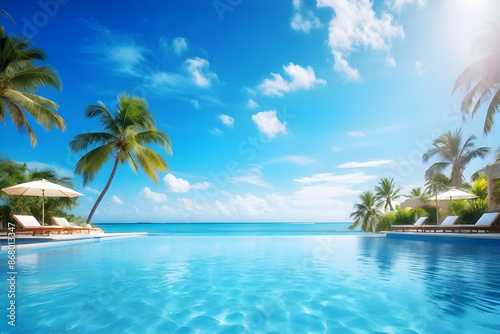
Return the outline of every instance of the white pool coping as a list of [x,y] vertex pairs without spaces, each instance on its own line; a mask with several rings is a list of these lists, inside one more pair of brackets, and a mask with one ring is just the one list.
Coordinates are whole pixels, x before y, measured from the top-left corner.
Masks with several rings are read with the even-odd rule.
[[[108,233],[74,234],[57,235],[59,234],[47,236],[16,235],[15,240],[23,240],[23,243],[15,243],[15,249],[18,250],[32,249],[43,248],[47,248],[57,246],[68,246],[77,244],[108,241],[127,238],[143,236],[148,234],[145,232],[137,232],[133,233]],[[0,251],[8,251],[8,245],[0,245]],[[7,240],[7,236],[3,235],[0,235],[0,240]],[[28,240],[32,240],[37,242],[29,243],[25,243]]]

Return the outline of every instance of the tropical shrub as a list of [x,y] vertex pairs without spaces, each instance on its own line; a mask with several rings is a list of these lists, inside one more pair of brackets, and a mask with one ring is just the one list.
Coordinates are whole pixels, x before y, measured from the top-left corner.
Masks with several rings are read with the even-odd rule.
[[393,224],[396,225],[411,225],[415,223],[415,210],[409,209],[411,208],[407,208],[405,209],[401,209],[395,212],[395,218]]
[[458,224],[474,224],[480,218],[482,214],[488,212],[488,204],[486,199],[477,199],[475,200],[469,200],[453,201],[450,209],[451,213],[460,217]]
[[395,220],[396,216],[397,215],[393,212],[387,212],[385,213],[379,217],[378,222],[376,226],[376,232],[386,231],[390,231],[391,230],[391,226]]

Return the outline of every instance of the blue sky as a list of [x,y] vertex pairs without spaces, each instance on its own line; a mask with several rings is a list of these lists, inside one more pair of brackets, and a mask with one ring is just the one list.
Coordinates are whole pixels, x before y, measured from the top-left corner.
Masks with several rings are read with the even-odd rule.
[[[94,218],[95,222],[316,221],[346,221],[360,191],[372,189],[381,177],[393,177],[406,191],[424,184],[424,173],[430,164],[421,164],[421,157],[434,138],[446,131],[462,128],[465,135],[477,134],[476,145],[497,148],[499,140],[498,124],[487,138],[482,135],[484,109],[474,120],[463,123],[459,111],[461,95],[451,96],[454,80],[475,57],[471,52],[473,40],[484,30],[486,21],[496,19],[500,11],[500,2],[492,0],[388,0],[371,2],[363,0],[273,1],[93,1],[43,0],[39,2],[7,2],[1,7],[14,17],[16,25],[2,19],[7,31],[32,37],[34,44],[45,49],[49,55],[49,63],[59,71],[64,85],[62,94],[49,90],[39,92],[60,104],[59,114],[67,121],[68,130],[47,132],[35,125],[39,145],[32,150],[28,138],[17,133],[11,123],[1,127],[1,153],[14,160],[35,166],[55,168],[62,176],[74,176],[76,189],[85,195],[73,213],[86,216],[109,177],[112,166],[107,164],[92,183],[83,188],[81,177],[72,175],[78,156],[69,151],[68,144],[76,134],[98,130],[98,123],[83,118],[83,107],[101,100],[112,109],[119,93],[124,91],[147,99],[161,129],[171,136],[174,155],[167,158],[170,168],[157,186],[142,174],[136,176],[127,165],[120,166],[113,183]],[[486,159],[473,162],[466,171],[466,177],[495,159],[493,152]]]

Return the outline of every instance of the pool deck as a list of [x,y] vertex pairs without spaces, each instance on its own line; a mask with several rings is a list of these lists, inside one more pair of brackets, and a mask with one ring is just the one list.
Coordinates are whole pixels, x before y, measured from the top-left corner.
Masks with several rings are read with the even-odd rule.
[[[145,232],[139,232],[135,233],[102,233],[80,234],[63,234],[65,235],[53,234],[48,236],[42,235],[33,236],[28,234],[16,234],[15,239],[16,243],[15,246],[15,250],[43,248],[58,246],[67,246],[84,243],[110,241],[120,239],[143,236],[148,234]],[[0,235],[0,251],[7,251],[8,249],[7,241],[8,237],[5,235]]]

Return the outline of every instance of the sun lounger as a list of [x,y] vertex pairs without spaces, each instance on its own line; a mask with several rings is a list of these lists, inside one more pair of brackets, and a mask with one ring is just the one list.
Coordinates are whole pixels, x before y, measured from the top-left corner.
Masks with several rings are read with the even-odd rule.
[[496,212],[491,213],[486,213],[481,216],[477,222],[473,225],[453,225],[446,229],[452,232],[456,232],[469,231],[471,232],[476,231],[478,234],[480,230],[485,232],[492,231],[500,231],[500,226],[496,226],[495,223],[498,219],[500,217],[500,213]]
[[66,232],[70,233],[74,230],[68,227],[54,226],[42,226],[33,216],[19,215],[13,215],[14,219],[18,222],[21,228],[18,232],[33,232],[33,237],[38,233],[42,233],[42,235],[47,232],[48,236],[52,232],[56,232],[59,234]]
[[66,218],[60,217],[51,217],[51,219],[55,224],[59,226],[71,228],[76,232],[88,231],[86,232],[88,233],[95,232],[99,233],[104,231],[98,228],[86,227],[82,227],[77,225],[77,224],[70,222],[68,222]]
[[459,218],[459,216],[449,216],[445,218],[445,220],[439,225],[430,225],[422,226],[422,230],[423,232],[430,231],[436,232],[437,231],[443,231],[443,233],[446,229],[450,229],[451,226],[456,223],[456,222]]
[[424,223],[428,218],[429,217],[421,217],[412,225],[395,225],[391,226],[391,229],[394,231],[403,231],[407,230],[416,231],[422,227]]
[[58,226],[70,228],[74,230],[74,232],[78,232],[80,233],[83,231],[85,231],[90,234],[91,229],[87,228],[83,228],[73,223],[75,225],[74,226],[69,223],[66,218],[58,217],[51,217],[51,220]]

